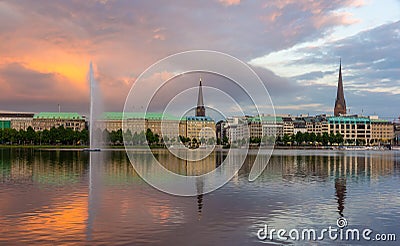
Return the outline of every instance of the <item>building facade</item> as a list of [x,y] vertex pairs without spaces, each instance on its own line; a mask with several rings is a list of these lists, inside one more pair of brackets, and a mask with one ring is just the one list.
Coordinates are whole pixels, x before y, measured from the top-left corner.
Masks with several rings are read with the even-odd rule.
[[33,121],[34,113],[20,112],[4,112],[0,113],[0,122],[3,122],[3,128],[11,128],[19,131],[20,130],[26,130],[29,126],[33,128]]
[[75,131],[80,131],[86,128],[85,118],[81,115],[77,113],[61,112],[42,112],[34,115],[33,117],[32,126],[35,131],[49,130],[54,127],[57,128],[61,126],[67,129],[71,129]]

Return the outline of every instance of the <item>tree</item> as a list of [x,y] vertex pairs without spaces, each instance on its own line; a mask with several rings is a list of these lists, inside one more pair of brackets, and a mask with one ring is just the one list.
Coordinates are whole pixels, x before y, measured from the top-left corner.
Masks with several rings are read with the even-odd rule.
[[285,145],[289,142],[290,142],[290,138],[288,134],[284,134],[283,139],[282,137],[282,141],[283,141]]
[[157,139],[156,138],[154,134],[153,133],[149,127],[146,132],[146,139],[149,145],[151,145],[155,142],[159,142],[155,140]]
[[335,137],[336,138],[336,142],[339,144],[342,144],[344,140],[343,136],[338,132]]
[[329,144],[327,143],[331,141],[329,141],[329,137],[328,133],[324,132],[322,135],[322,140],[321,140],[323,145],[325,145],[325,146]]

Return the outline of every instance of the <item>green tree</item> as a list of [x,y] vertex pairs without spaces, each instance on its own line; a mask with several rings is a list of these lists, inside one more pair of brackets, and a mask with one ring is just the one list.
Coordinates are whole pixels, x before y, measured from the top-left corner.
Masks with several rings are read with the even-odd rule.
[[343,136],[338,132],[335,137],[336,141],[338,144],[342,144],[344,140]]

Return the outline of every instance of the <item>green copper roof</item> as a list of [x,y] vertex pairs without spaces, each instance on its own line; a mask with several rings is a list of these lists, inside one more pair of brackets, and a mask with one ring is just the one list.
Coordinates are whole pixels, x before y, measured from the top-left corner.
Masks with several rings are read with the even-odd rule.
[[82,120],[83,118],[80,114],[73,112],[41,112],[36,114],[32,117],[35,119],[71,119]]
[[283,123],[283,121],[282,117],[266,116],[259,116],[255,117],[252,117],[247,120],[250,122],[260,122],[262,121],[264,123],[274,123],[272,122],[279,123]]
[[344,117],[338,116],[340,117],[328,117],[327,119],[329,123],[339,123],[337,124],[343,123],[348,124],[365,123],[369,123],[372,121],[368,118],[360,117]]
[[371,119],[371,122],[374,123],[392,123],[390,121],[382,119]]
[[124,116],[124,119],[137,119],[158,120],[162,120],[160,119],[167,120],[180,120],[179,118],[172,115],[159,113],[149,112],[146,113],[142,112],[124,112],[126,113],[120,112],[104,112],[101,118],[107,120],[122,120]]

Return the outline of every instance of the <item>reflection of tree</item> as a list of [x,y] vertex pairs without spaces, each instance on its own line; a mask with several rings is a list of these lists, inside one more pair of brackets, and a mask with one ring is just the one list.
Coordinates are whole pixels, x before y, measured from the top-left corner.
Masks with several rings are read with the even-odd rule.
[[343,214],[345,200],[346,194],[346,179],[344,178],[336,178],[335,181],[335,186],[336,194],[338,205],[338,212],[341,217],[345,216]]

